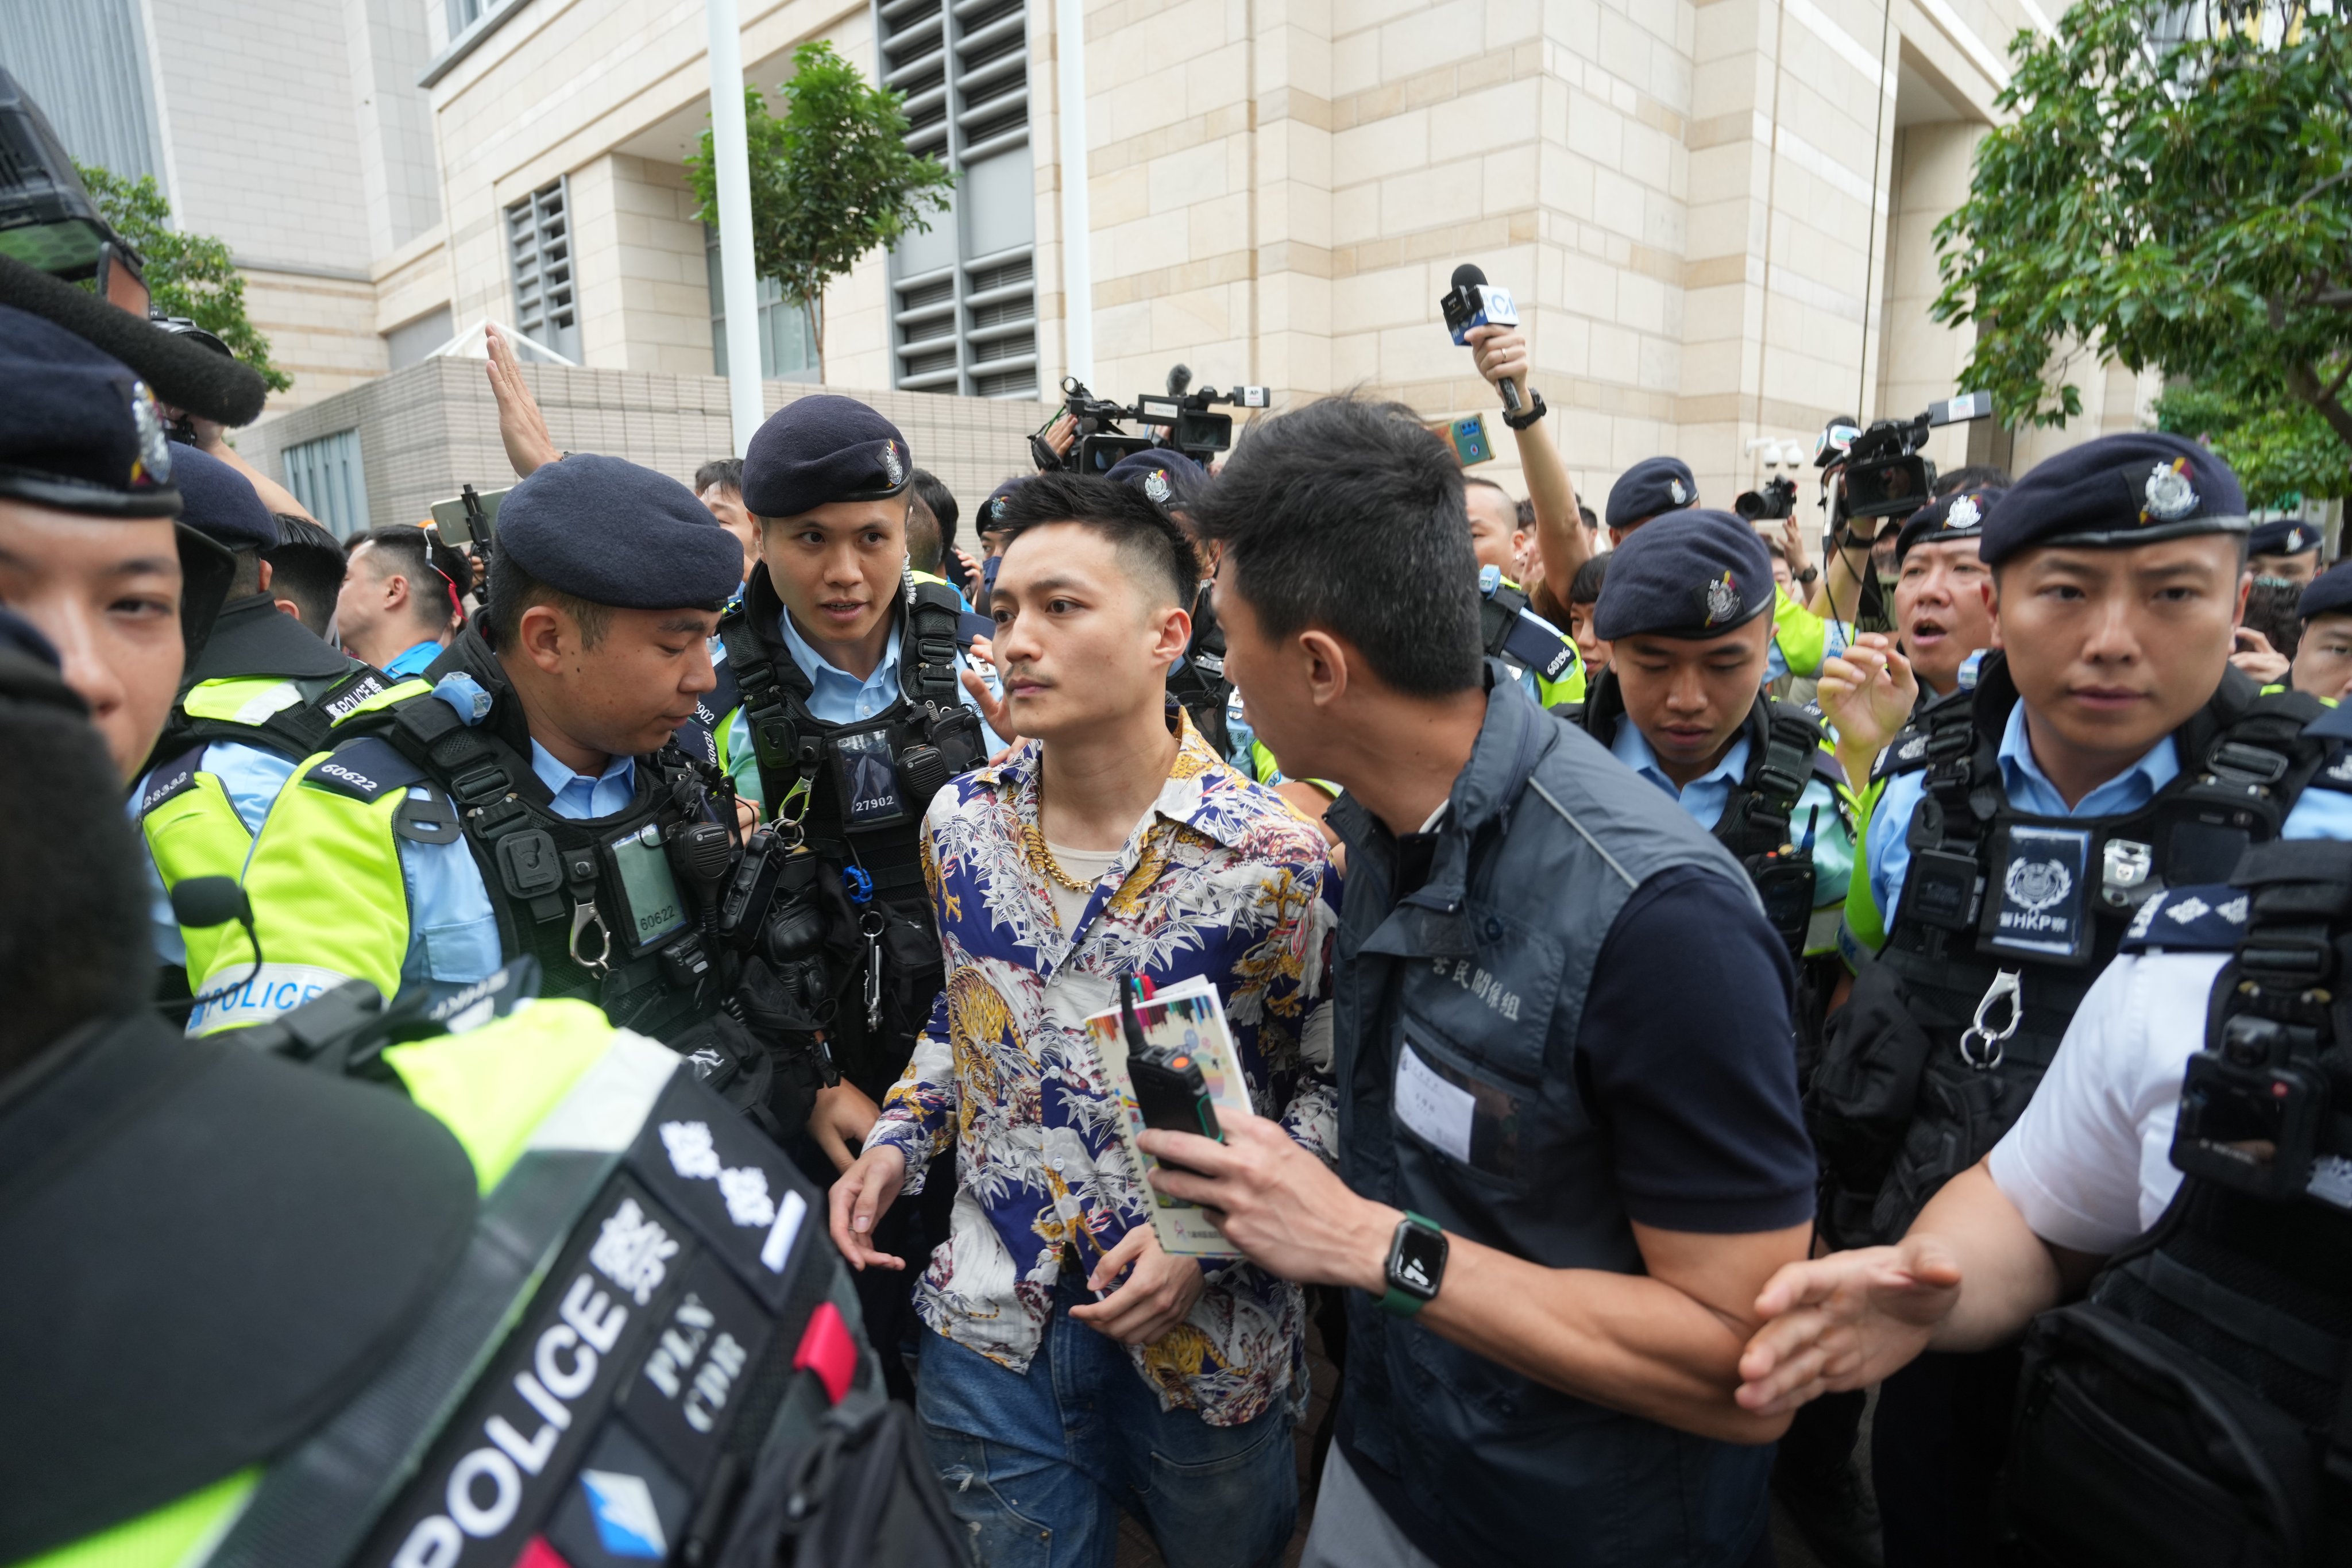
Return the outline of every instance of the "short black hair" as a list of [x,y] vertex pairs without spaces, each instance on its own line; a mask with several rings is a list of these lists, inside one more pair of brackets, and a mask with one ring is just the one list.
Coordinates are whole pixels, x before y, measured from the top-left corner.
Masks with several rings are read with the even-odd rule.
[[1077,523],[1106,537],[1141,585],[1165,589],[1168,603],[1190,612],[1199,586],[1199,557],[1189,539],[1165,510],[1135,488],[1096,476],[1051,472],[1042,473],[1010,494],[995,524],[1005,533],[1006,547],[1033,527],[1063,522]]
[[2292,660],[2296,655],[2304,625],[2299,607],[2305,585],[2257,576],[2250,590],[2242,624],[2263,634],[2276,652]]
[[956,542],[960,508],[953,494],[939,477],[920,467],[911,470],[910,482],[912,489],[938,522],[941,552],[953,547]]
[[488,571],[482,615],[495,648],[512,649],[520,644],[520,618],[533,605],[550,605],[572,617],[578,628],[583,648],[593,648],[603,638],[610,626],[610,609],[543,584],[517,563],[511,553],[501,550],[493,555]]
[[696,471],[693,488],[698,497],[714,485],[741,494],[744,467],[740,458],[722,458],[705,461]]
[[2013,482],[2007,469],[1993,465],[1967,465],[1939,474],[1933,488],[1933,497],[1939,498],[1965,490],[1987,489],[2008,489]]
[[1579,514],[1581,524],[1586,530],[1597,531],[1600,526],[1599,517],[1590,506],[1580,501],[1578,508]]
[[280,542],[260,553],[272,569],[270,592],[275,598],[293,604],[301,623],[315,634],[323,637],[333,615],[346,564],[345,552],[333,534],[311,520],[293,514],[275,514]]
[[229,547],[233,562],[233,572],[226,598],[229,603],[258,595],[261,592],[260,574],[263,554],[259,547],[248,544]]
[[1568,601],[1571,605],[1596,604],[1604,585],[1612,558],[1612,552],[1599,552],[1591,555],[1580,565],[1572,580]]
[[1463,475],[1450,447],[1403,405],[1349,395],[1321,399],[1251,425],[1194,514],[1201,536],[1223,543],[1225,569],[1269,636],[1280,637],[1318,626],[1350,642],[1382,682],[1405,694],[1433,698],[1475,688],[1481,680],[1483,648],[1475,560],[1465,505]]
[[1536,524],[1534,504],[1531,498],[1522,498],[1516,502],[1517,526],[1522,530],[1532,530]]
[[0,697],[0,886],[41,893],[0,900],[0,973],[8,979],[9,1005],[0,1025],[0,1076],[5,1076],[70,1029],[89,1020],[142,1008],[154,992],[154,960],[141,847],[121,810],[122,788],[102,742],[87,721],[58,705]]
[[475,587],[473,568],[467,557],[440,540],[436,534],[416,525],[396,524],[373,529],[352,539],[348,549],[353,553],[364,544],[386,559],[378,576],[398,572],[411,583],[410,610],[418,626],[438,636],[459,613],[463,599]]
[[906,525],[908,560],[911,570],[934,575],[940,574],[943,558],[944,547],[935,515],[924,501],[919,489],[911,490]]

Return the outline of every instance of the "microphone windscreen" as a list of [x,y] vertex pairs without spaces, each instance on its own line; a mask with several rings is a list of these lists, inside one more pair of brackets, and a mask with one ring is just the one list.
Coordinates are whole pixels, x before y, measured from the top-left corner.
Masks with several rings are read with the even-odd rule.
[[251,919],[247,897],[236,879],[226,875],[186,878],[175,884],[169,898],[175,919],[181,925],[194,929],[204,929]]
[[1452,275],[1451,286],[1457,290],[1468,286],[1486,286],[1486,279],[1482,268],[1475,264],[1465,262],[1456,267]]
[[163,331],[89,292],[12,258],[0,256],[0,302],[47,319],[121,362],[142,379],[159,401],[199,416],[237,427],[250,423],[261,414],[268,391],[258,373],[190,339]]

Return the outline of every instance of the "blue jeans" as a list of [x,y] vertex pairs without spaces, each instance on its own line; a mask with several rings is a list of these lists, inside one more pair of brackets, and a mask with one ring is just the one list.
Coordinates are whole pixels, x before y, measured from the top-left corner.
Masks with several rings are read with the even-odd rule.
[[1055,1310],[1026,1374],[1016,1373],[934,1332],[924,1332],[916,1401],[933,1463],[949,1489],[950,1506],[969,1531],[982,1568],[1110,1568],[1122,1504],[1147,1523],[1171,1568],[1255,1568],[1278,1563],[1296,1525],[1297,1489],[1289,1413],[1281,1404],[1238,1427],[1212,1426],[1191,1410],[1162,1411],[1156,1394],[1133,1367],[1124,1346],[1067,1318],[1068,1299],[1057,1292]]

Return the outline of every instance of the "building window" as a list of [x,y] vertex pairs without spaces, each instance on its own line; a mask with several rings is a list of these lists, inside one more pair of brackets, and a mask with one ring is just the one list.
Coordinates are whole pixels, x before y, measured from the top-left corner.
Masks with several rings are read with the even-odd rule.
[[890,265],[893,309],[893,383],[897,387],[992,397],[1035,397],[1038,388],[1034,272],[1034,200],[1028,108],[1028,56],[1024,0],[875,0],[875,17],[883,84],[906,95],[909,148],[942,158],[957,176],[950,208],[933,218],[930,232],[908,236],[895,249]]
[[506,217],[516,301],[516,328],[520,333],[576,364],[580,357],[580,339],[569,228],[568,182],[562,178],[507,208]]
[[446,0],[446,6],[449,37],[454,40],[488,10],[494,8],[498,0]]
[[283,456],[286,483],[306,510],[337,537],[349,540],[370,528],[368,502],[358,432],[353,428],[288,447]]
[[[808,309],[785,301],[778,280],[763,277],[755,283],[761,379],[813,382],[820,378],[814,322]],[[705,230],[715,374],[728,374],[723,280],[716,227],[705,225]]]

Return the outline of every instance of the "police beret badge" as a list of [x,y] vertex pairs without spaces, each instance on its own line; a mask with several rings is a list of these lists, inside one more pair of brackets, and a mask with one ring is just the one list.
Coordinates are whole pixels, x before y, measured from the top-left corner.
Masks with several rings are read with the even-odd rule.
[[1167,469],[1160,468],[1153,470],[1144,478],[1141,488],[1147,498],[1156,503],[1165,505],[1173,494]]
[[1690,498],[1688,489],[1678,477],[1669,480],[1668,492],[1674,503],[1677,506],[1686,504]]
[[2152,468],[2144,489],[2143,521],[2174,521],[2184,518],[2196,510],[2200,500],[2188,475],[2189,460],[2182,457],[2169,463],[2159,463]]
[[896,441],[885,441],[881,458],[881,462],[887,483],[893,487],[900,486],[906,479],[906,470],[897,450]]
[[1706,614],[1703,624],[1709,627],[1730,621],[1738,616],[1741,608],[1741,598],[1732,574],[1727,571],[1720,579],[1708,582],[1703,589],[1703,599]]
[[1981,511],[1976,498],[1964,495],[1955,500],[1948,510],[1944,526],[1948,528],[1965,528],[1976,526],[1981,520]]
[[170,484],[172,468],[168,438],[159,409],[150,389],[142,380],[132,381],[128,396],[139,449],[131,476],[131,486]]

